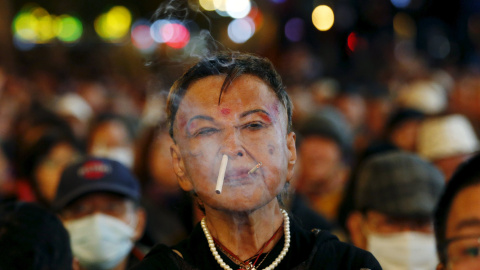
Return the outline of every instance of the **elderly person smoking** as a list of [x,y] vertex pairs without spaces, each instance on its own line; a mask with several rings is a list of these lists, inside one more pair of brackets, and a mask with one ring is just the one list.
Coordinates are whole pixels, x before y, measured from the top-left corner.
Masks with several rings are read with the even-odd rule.
[[363,268],[380,269],[378,263],[370,253],[341,242],[328,232],[316,230],[312,232],[304,231],[282,208],[280,197],[292,177],[294,165],[296,161],[295,135],[291,130],[291,103],[279,76],[268,60],[250,54],[234,53],[221,53],[209,58],[203,59],[191,68],[173,85],[168,99],[167,110],[170,123],[170,133],[175,143],[171,148],[174,170],[183,189],[194,193],[205,213],[205,217],[186,240],[171,248],[159,244],[135,269],[359,269]]

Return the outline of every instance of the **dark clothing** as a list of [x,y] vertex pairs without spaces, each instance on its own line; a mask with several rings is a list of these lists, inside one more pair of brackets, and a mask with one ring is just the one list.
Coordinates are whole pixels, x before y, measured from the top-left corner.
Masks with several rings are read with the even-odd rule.
[[[302,228],[295,220],[291,220],[291,245],[285,257],[275,269],[282,270],[323,269],[358,269],[365,268],[377,270],[381,268],[375,258],[368,252],[357,248],[349,244],[338,241],[336,237],[325,231],[315,230],[310,232]],[[135,270],[172,269],[199,269],[203,270],[222,269],[213,256],[208,246],[207,241],[199,224],[198,224],[193,231],[189,238],[172,248],[182,253],[183,259],[169,248],[164,245],[156,245],[140,264],[133,268]],[[259,268],[262,269],[268,266],[277,258],[284,246],[284,238],[283,236]],[[232,262],[220,252],[223,260],[234,269],[240,268]]]
[[334,227],[328,220],[319,214],[309,207],[307,203],[305,198],[299,194],[295,194],[292,196],[292,200],[290,212],[292,216],[292,218],[297,220],[301,226],[305,229],[310,230],[315,228],[318,229],[331,231]]

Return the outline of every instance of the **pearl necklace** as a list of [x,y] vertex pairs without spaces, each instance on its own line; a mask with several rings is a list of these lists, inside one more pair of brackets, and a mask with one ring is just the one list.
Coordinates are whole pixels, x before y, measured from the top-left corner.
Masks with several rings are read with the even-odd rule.
[[[285,241],[284,246],[281,252],[277,258],[267,267],[263,270],[273,270],[281,261],[285,256],[290,246],[290,227],[289,218],[287,213],[284,209],[280,209],[284,217],[284,229]],[[216,247],[213,238],[210,233],[206,225],[205,216],[201,221],[201,226],[207,239],[208,244],[211,251],[216,260],[221,267],[226,270],[234,270],[230,266],[226,264],[220,256],[216,249]],[[256,268],[251,268],[254,270]]]

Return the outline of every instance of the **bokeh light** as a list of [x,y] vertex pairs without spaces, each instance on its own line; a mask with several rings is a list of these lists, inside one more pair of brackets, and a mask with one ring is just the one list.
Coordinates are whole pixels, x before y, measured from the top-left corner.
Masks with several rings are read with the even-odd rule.
[[150,25],[148,21],[146,20],[138,20],[132,25],[131,36],[132,44],[138,49],[143,52],[149,52],[153,51],[155,46],[155,42],[150,33]]
[[12,29],[15,37],[20,41],[24,43],[45,43],[49,42],[56,37],[56,34],[58,30],[58,19],[54,16],[50,15],[45,9],[38,6],[29,5],[23,8],[14,18],[12,24]]
[[226,3],[226,11],[229,15],[230,17],[240,19],[238,18],[243,18],[247,16],[250,12],[251,10],[251,4],[250,0],[227,0]]
[[228,27],[228,35],[231,40],[236,43],[241,44],[239,43],[244,43],[252,37],[255,32],[255,25],[253,21],[248,17],[240,19],[236,19],[231,22],[230,23]]
[[58,18],[59,20],[58,25],[57,38],[62,41],[68,43],[70,43],[78,41],[82,35],[83,31],[83,27],[81,22],[78,18],[67,15],[62,15]]
[[416,28],[414,20],[407,14],[405,13],[399,13],[394,16],[393,22],[393,26],[396,34],[401,37],[406,38],[413,38],[416,34]]
[[226,12],[227,10],[226,6],[227,4],[227,0],[213,0],[213,5],[214,3],[215,10],[223,12]]
[[122,6],[115,6],[106,13],[100,15],[95,21],[95,29],[98,35],[102,38],[109,41],[115,42],[120,41],[125,38],[129,31],[132,20],[131,12],[126,8]]
[[395,7],[399,8],[403,8],[407,7],[410,3],[410,0],[391,0],[391,2]]
[[165,24],[161,29],[162,38],[167,45],[173,48],[178,49],[182,48],[186,46],[190,39],[190,34],[188,29],[183,25],[179,23],[172,22],[172,23]]
[[316,7],[312,13],[312,21],[314,25],[318,30],[323,31],[327,31],[333,26],[334,22],[334,15],[333,11],[329,6],[325,5],[321,5]]
[[359,41],[356,33],[355,32],[351,32],[353,33],[350,33],[347,39],[347,45],[350,51],[354,52],[358,45]]
[[215,7],[214,0],[200,0],[199,3],[201,7],[205,10],[210,11],[214,11],[215,9]]
[[166,42],[163,40],[162,33],[162,27],[170,22],[167,20],[157,20],[151,25],[150,30],[150,34],[154,41],[158,43],[162,43]]
[[289,20],[288,20],[286,24],[285,25],[285,36],[291,41],[295,42],[299,41],[303,38],[304,34],[304,23],[303,19],[299,18],[293,18]]

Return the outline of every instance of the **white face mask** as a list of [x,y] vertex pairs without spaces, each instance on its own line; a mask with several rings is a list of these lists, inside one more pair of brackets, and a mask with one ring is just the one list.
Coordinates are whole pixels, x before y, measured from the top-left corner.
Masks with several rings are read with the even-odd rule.
[[132,239],[134,234],[134,229],[119,219],[103,214],[95,214],[77,220],[65,222],[65,226],[70,235],[73,254],[78,260],[80,265],[90,270],[96,269],[103,270],[110,269],[116,266],[126,257],[133,247]]
[[367,250],[371,252],[379,262],[383,269],[390,270],[430,270],[435,269],[438,263],[438,259],[436,253],[436,248],[434,235],[431,234],[407,231],[398,233],[384,234],[370,233],[367,237]]
[[101,147],[97,147],[93,149],[93,153],[91,153],[95,156],[107,158],[117,161],[129,168],[133,167],[134,158],[134,154],[132,148],[128,147],[115,147],[109,148]]

